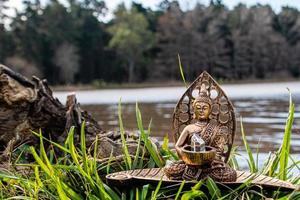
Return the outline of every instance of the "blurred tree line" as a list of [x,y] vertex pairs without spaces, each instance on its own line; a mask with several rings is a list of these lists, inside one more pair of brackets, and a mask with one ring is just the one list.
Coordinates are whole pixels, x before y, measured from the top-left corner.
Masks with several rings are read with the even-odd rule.
[[280,13],[275,13],[270,6],[258,5],[249,8],[242,4],[237,5],[234,9],[230,10],[219,0],[212,0],[208,6],[197,4],[194,8],[187,11],[182,10],[177,1],[162,0],[157,10],[152,10],[137,3],[132,3],[131,8],[127,8],[122,4],[118,6],[114,13],[114,18],[109,22],[105,23],[100,20],[106,9],[104,1],[95,0],[67,0],[67,5],[61,4],[59,0],[50,0],[46,6],[42,6],[39,0],[27,0],[23,1],[25,9],[17,12],[15,17],[10,17],[9,27],[5,22],[9,17],[5,15],[7,7],[7,0],[0,0],[0,63],[3,63],[28,76],[35,75],[47,78],[51,84],[80,83],[90,83],[96,80],[106,82],[124,82],[167,81],[180,80],[177,56],[179,52],[188,80],[192,80],[204,69],[216,77],[227,79],[253,79],[295,77],[300,77],[300,13],[296,8],[283,7]]

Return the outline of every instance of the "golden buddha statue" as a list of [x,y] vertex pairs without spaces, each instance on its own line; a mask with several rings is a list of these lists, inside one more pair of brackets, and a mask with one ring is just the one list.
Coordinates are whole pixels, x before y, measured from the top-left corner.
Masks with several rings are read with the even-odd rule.
[[[187,120],[185,123],[191,123],[184,127],[184,128],[177,139],[175,146],[177,152],[180,158],[184,161],[174,162],[166,166],[164,170],[167,176],[171,179],[199,180],[208,176],[209,176],[216,181],[231,182],[236,180],[236,172],[226,164],[226,157],[224,153],[229,139],[228,134],[224,134],[224,130],[228,130],[233,125],[227,122],[231,121],[228,119],[223,123],[219,122],[219,116],[211,116],[212,112],[212,107],[218,105],[209,95],[210,93],[207,89],[207,85],[202,81],[194,83],[199,91],[199,95],[190,101],[191,107],[191,112],[188,108],[189,114],[193,115],[192,119]],[[194,163],[187,162],[187,155],[192,153],[184,153],[183,151],[186,146],[189,146],[195,150],[195,137],[198,141],[199,151],[205,152],[204,146],[214,150],[214,154],[209,154],[211,161],[204,164],[200,164],[202,157],[195,160]],[[220,115],[219,111],[214,111],[219,113],[216,115]],[[229,113],[226,117],[230,117]],[[180,122],[178,119],[176,123]],[[181,100],[179,103],[182,104]]]
[[[175,145],[176,150],[180,157],[182,154],[182,148],[185,144],[189,144],[192,142],[191,139],[195,134],[202,136],[200,138],[204,140],[205,144],[209,144],[210,143],[210,139],[212,134],[210,132],[218,131],[214,129],[218,128],[217,127],[217,124],[209,122],[209,117],[211,110],[212,104],[210,98],[208,98],[206,91],[204,87],[202,87],[202,88],[199,95],[194,101],[192,105],[194,112],[194,116],[195,122],[185,127]],[[202,138],[206,135],[206,136],[209,136],[205,138]],[[209,131],[209,132],[210,133],[203,133],[206,132]]]
[[106,179],[110,185],[129,185],[136,184],[157,183],[161,182],[171,184],[176,184],[181,183],[184,179],[189,184],[194,183],[194,180],[200,180],[208,176],[223,185],[230,187],[235,187],[243,184],[253,182],[251,184],[268,189],[273,188],[275,191],[281,189],[289,191],[299,190],[299,186],[292,184],[289,182],[280,180],[266,176],[243,171],[236,171],[227,165],[234,138],[236,126],[234,109],[232,104],[225,93],[217,83],[207,72],[203,72],[187,89],[178,102],[174,110],[173,119],[173,133],[175,141],[175,147],[179,156],[183,160],[177,161],[167,161],[165,168],[139,169],[117,172],[107,175]]

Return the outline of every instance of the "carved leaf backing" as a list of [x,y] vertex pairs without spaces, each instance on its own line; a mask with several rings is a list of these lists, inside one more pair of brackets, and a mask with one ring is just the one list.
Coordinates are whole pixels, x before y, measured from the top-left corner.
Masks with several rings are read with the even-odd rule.
[[220,128],[220,134],[222,134],[222,139],[225,139],[225,146],[223,154],[225,162],[226,160],[227,162],[233,142],[235,133],[236,125],[234,109],[232,104],[224,92],[217,83],[207,72],[203,72],[187,89],[176,105],[173,115],[173,134],[175,142],[177,141],[182,131],[185,127],[193,122],[193,112],[192,103],[195,98],[199,95],[199,91],[202,85],[204,84],[212,101],[212,109],[209,118],[215,121],[219,124]]

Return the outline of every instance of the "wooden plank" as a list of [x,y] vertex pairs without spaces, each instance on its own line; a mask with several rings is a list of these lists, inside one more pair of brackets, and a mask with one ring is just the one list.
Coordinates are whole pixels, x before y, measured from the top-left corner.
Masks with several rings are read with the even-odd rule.
[[[119,172],[107,175],[108,182],[116,183],[116,179],[114,175],[127,174],[132,177],[132,179],[128,178],[125,180],[120,180],[120,184],[125,184],[130,182],[130,184],[145,183],[143,184],[150,183],[158,183],[162,178],[163,184],[177,184],[183,182],[179,180],[170,180],[164,173],[162,169],[158,168],[152,168],[150,169],[140,169],[128,171]],[[234,182],[221,182],[217,184],[223,185],[227,187],[236,187],[250,180],[250,184],[260,186],[263,188],[273,189],[276,190],[278,189],[292,191],[298,187],[289,182],[270,177],[264,175],[256,174],[244,171],[237,171],[238,179]],[[186,181],[186,184],[195,184],[196,181]],[[113,182],[109,180],[113,178]]]

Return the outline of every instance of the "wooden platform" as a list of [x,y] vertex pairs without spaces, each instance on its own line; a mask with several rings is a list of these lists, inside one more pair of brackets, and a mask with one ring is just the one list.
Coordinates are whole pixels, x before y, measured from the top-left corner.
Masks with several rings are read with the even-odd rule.
[[[125,171],[118,172],[106,175],[107,182],[109,185],[122,186],[130,186],[150,183],[157,184],[161,179],[163,184],[168,185],[179,184],[183,181],[177,180],[170,180],[164,173],[162,168],[150,168],[148,169],[141,169]],[[265,189],[279,190],[284,191],[288,191],[299,190],[298,186],[286,181],[284,181],[274,178],[263,175],[255,174],[249,172],[241,171],[237,171],[238,179],[234,182],[218,182],[217,184],[232,188],[235,188],[247,182],[251,185],[255,186],[259,186]],[[192,185],[196,183],[196,181],[186,181],[186,185]]]

